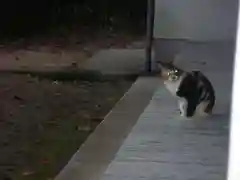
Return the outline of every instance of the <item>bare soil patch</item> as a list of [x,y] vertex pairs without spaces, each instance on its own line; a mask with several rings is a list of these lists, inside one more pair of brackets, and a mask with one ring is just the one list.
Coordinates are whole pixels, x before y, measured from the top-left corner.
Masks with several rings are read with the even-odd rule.
[[51,180],[62,169],[75,152],[116,103],[130,87],[133,81],[124,79],[112,81],[86,81],[81,80],[69,81],[56,81],[48,79],[42,79],[25,75],[1,75],[0,78],[0,142],[0,179],[7,180]]

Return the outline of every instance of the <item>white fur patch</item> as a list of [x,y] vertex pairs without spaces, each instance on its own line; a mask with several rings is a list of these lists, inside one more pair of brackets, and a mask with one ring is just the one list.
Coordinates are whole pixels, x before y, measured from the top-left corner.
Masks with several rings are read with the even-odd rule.
[[179,99],[178,104],[179,102],[179,107],[181,115],[181,116],[185,117],[187,112],[186,113],[188,103],[187,102],[184,98],[180,98],[182,99]]
[[173,95],[173,96],[178,98],[178,102],[179,107],[181,116],[184,117],[186,116],[187,101],[183,98],[179,98],[180,97],[176,96],[176,93],[184,77],[185,76],[182,76],[176,81],[165,80],[164,83],[169,92]]
[[166,87],[173,96],[176,96],[176,93],[179,87],[179,85],[180,85],[183,78],[183,76],[181,76],[178,80],[174,81],[170,81],[168,80],[164,81],[164,83]]

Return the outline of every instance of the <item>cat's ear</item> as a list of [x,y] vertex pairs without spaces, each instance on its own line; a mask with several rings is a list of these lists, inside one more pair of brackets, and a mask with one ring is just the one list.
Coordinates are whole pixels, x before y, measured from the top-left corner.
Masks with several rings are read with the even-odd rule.
[[174,58],[170,59],[167,63],[171,65],[174,65]]
[[167,69],[173,66],[173,60],[169,60],[171,61],[164,61],[166,62],[161,61],[157,61],[157,63],[158,67],[162,69],[163,68],[167,68]]
[[156,63],[158,68],[162,70],[166,68],[166,64],[165,63],[161,61],[157,61]]

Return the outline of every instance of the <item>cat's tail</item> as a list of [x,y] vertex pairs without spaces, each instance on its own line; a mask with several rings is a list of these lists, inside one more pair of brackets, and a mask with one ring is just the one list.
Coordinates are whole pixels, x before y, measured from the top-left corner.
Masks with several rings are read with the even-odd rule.
[[205,113],[211,114],[214,106],[215,104],[215,98],[212,98],[207,105],[205,109]]

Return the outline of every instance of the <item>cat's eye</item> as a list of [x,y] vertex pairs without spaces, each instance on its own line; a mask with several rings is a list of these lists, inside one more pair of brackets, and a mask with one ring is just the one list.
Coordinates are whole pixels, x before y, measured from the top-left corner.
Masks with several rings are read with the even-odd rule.
[[170,76],[173,75],[179,71],[177,69],[173,69],[175,70],[172,70],[167,73],[169,77]]

